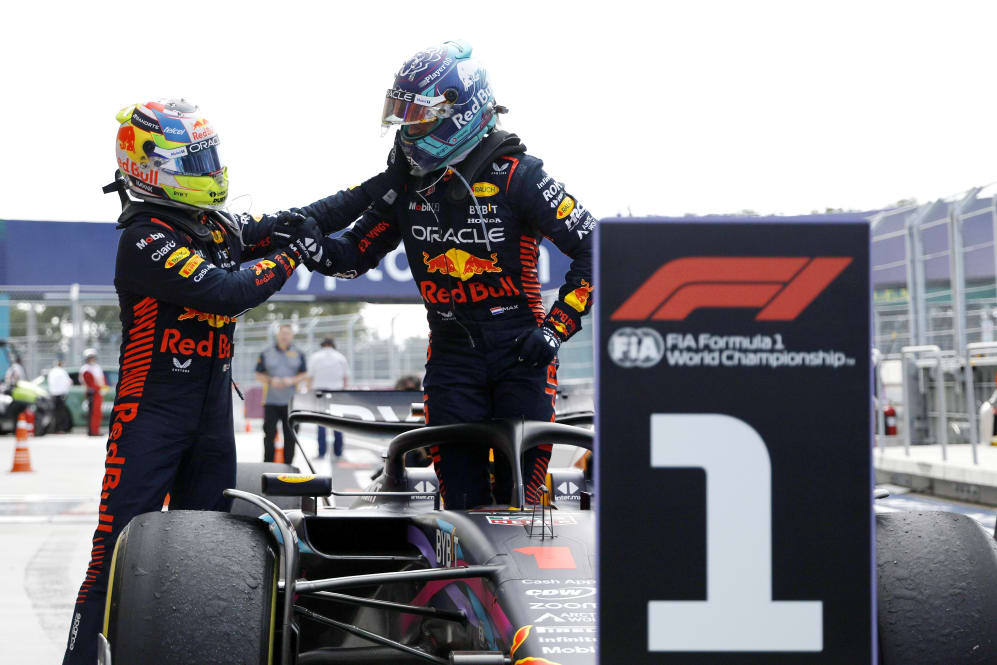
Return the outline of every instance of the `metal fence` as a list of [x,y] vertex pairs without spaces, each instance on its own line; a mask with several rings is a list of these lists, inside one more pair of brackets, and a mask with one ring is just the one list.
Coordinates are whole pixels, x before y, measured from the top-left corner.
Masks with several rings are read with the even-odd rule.
[[997,283],[995,279],[997,260],[997,185],[991,185],[925,204],[906,206],[873,214],[871,246],[875,336],[876,347],[885,354],[898,353],[903,346],[937,345],[944,350],[962,350],[968,343],[994,340],[997,309]]
[[88,348],[95,348],[101,351],[101,361],[106,365],[115,365],[121,336],[117,295],[112,288],[91,288],[82,293],[79,288],[59,289],[51,287],[20,287],[16,289],[0,287],[0,338],[9,341],[20,356],[28,377],[36,377],[51,368],[57,359],[63,360],[67,369],[72,370],[83,364],[83,351]]
[[993,393],[997,362],[989,350],[995,339],[997,300],[997,186],[989,185],[925,204],[900,207],[873,215],[871,244],[874,344],[889,362],[899,362],[903,378],[901,434],[905,444],[940,444],[944,458],[948,443],[979,442],[979,408]]
[[[23,288],[15,290],[0,288],[0,308],[8,307],[10,316],[0,316],[7,324],[7,331],[0,330],[0,339],[6,338],[19,353],[29,378],[41,375],[60,358],[70,371],[81,366],[83,349],[97,348],[100,363],[107,369],[116,367],[121,337],[117,297],[112,288],[85,291]],[[392,388],[399,377],[411,374],[421,378],[424,373],[428,328],[393,330],[386,336],[364,325],[363,314],[301,318],[290,321],[240,321],[236,328],[234,343],[233,378],[242,386],[254,386],[254,370],[259,352],[273,342],[277,327],[282,323],[292,323],[296,333],[294,342],[306,355],[318,349],[323,338],[332,337],[351,365],[353,387],[362,388]],[[562,346],[560,378],[563,384],[592,387],[593,367],[591,325],[587,325],[576,337]],[[548,306],[557,294],[552,291],[543,295]]]

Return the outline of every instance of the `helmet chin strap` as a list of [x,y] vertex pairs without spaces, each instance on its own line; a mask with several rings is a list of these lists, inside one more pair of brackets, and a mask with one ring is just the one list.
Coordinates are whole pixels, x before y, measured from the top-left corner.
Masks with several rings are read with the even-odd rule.
[[486,221],[483,217],[482,213],[482,209],[473,191],[473,189],[461,173],[456,169],[450,169],[460,180],[464,185],[474,202],[475,211],[478,216],[478,220],[481,224],[487,251],[491,251]]
[[118,194],[121,204],[122,210],[131,202],[126,192],[126,189],[123,177],[118,169],[114,174],[114,180],[110,183],[102,187],[102,192],[106,194],[114,192]]

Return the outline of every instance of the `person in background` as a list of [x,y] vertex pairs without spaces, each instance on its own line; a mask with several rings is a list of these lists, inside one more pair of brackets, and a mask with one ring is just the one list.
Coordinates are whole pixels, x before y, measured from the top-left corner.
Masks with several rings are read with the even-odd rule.
[[[310,389],[327,391],[336,390],[344,390],[349,382],[349,364],[344,355],[338,351],[333,338],[327,337],[321,343],[321,348],[308,358],[309,378]],[[318,458],[324,458],[327,450],[326,427],[318,426]],[[333,431],[333,453],[337,458],[342,455],[343,445],[343,437],[341,431]]]
[[100,428],[102,417],[102,410],[103,394],[107,389],[106,383],[103,372],[97,361],[97,353],[95,349],[87,349],[84,353],[85,363],[80,369],[79,373],[80,381],[85,387],[88,406],[88,435],[93,436],[101,436]]
[[18,382],[25,379],[26,374],[19,356],[14,355],[8,368],[4,374],[2,388],[3,392],[8,392],[14,389]]
[[308,379],[306,361],[304,355],[292,346],[293,330],[290,324],[281,324],[278,330],[275,345],[260,352],[256,368],[256,378],[264,387],[264,462],[274,462],[274,442],[278,420],[282,423],[283,433],[285,463],[291,464],[295,453],[294,438],[288,419],[288,406],[297,386]]
[[48,391],[54,401],[54,432],[69,432],[72,427],[72,417],[66,404],[66,396],[69,389],[72,385],[72,381],[68,373],[62,365],[62,360],[58,359],[55,366],[50,369],[47,375],[47,381]]
[[394,389],[400,391],[418,391],[422,389],[422,381],[417,375],[402,375],[396,382]]

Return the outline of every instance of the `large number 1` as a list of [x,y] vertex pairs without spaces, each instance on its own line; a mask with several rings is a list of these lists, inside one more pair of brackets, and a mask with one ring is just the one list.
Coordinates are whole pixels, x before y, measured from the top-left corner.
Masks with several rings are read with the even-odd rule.
[[722,414],[655,414],[651,416],[651,466],[655,468],[704,468],[706,475],[707,557],[707,592],[706,601],[652,601],[648,603],[648,650],[671,652],[787,651],[806,652],[823,650],[822,601],[772,601],[771,471],[769,454],[764,441],[754,429],[742,420]]

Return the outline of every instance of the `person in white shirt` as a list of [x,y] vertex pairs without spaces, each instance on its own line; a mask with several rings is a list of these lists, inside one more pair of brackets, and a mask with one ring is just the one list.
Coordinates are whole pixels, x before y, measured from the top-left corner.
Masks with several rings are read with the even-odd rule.
[[[320,350],[310,356],[307,363],[309,374],[310,387],[315,390],[344,390],[349,383],[349,364],[344,355],[336,350],[334,338],[328,337],[322,341]],[[327,450],[326,428],[319,426],[318,431],[318,440],[319,458],[324,458]],[[337,458],[342,455],[343,443],[342,432],[333,431],[333,453]]]
[[72,381],[67,371],[62,367],[62,359],[58,359],[54,367],[50,369],[47,375],[48,391],[54,401],[54,414],[53,418],[54,432],[69,432],[72,427],[72,417],[66,404],[66,395],[72,385]]

